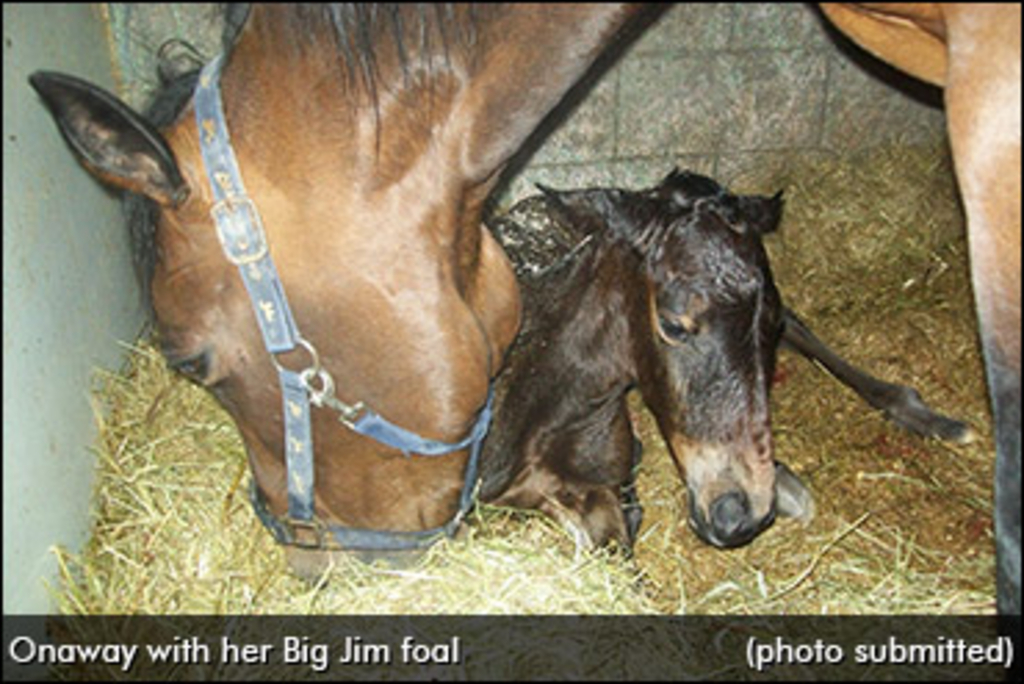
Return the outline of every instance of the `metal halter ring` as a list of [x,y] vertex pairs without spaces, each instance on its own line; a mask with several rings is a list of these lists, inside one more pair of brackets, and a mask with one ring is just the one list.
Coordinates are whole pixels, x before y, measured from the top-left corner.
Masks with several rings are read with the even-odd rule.
[[[311,365],[302,371],[292,371],[281,364],[278,360],[278,355],[285,352],[276,352],[271,354],[271,359],[275,366],[279,371],[286,370],[297,373],[302,381],[304,386],[312,393],[313,391],[309,385],[307,378],[319,374],[323,372],[317,350],[313,345],[300,336],[296,336],[295,340],[299,346],[303,347],[309,355],[311,360]],[[328,381],[332,388],[333,390],[333,381]]]
[[[313,363],[304,370],[298,372],[300,382],[308,393],[310,402],[317,407],[327,407],[339,413],[339,421],[350,429],[366,408],[365,403],[360,401],[353,404],[348,404],[335,397],[335,384],[333,378],[329,372],[321,366],[318,353],[313,345],[301,337],[296,337],[297,343],[307,350]],[[271,357],[276,367],[280,370],[284,367],[278,362],[276,354]]]
[[[311,401],[316,406],[321,407],[329,400],[334,397],[334,382],[332,377],[321,365],[319,355],[315,347],[302,337],[296,337],[297,344],[303,347],[311,357],[311,365],[303,370],[297,372],[301,383],[308,393]],[[277,354],[273,354],[272,358],[276,367],[280,370],[284,367],[277,361]],[[319,380],[319,387],[315,381],[315,379]]]

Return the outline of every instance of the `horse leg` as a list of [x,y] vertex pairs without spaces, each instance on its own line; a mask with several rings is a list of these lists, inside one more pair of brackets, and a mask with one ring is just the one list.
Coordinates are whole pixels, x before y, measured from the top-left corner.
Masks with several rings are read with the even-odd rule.
[[1021,465],[1020,360],[1021,356],[1021,5],[1009,4],[978,11],[973,5],[945,7],[950,61],[945,93],[947,120],[956,174],[967,218],[972,280],[995,427],[996,450],[995,487],[995,528],[997,563],[997,604],[1001,615],[1021,615]]
[[543,452],[530,457],[501,494],[492,500],[494,504],[541,511],[567,530],[580,548],[601,547],[614,540],[623,550],[630,551],[642,518],[642,511],[633,483],[641,449],[632,432],[625,399],[589,415],[583,425],[574,430],[565,430],[543,447]]
[[579,478],[558,473],[548,463],[528,465],[517,477],[508,489],[491,502],[495,505],[537,510],[546,515],[567,531],[573,539],[577,549],[590,549],[606,545],[614,538],[623,548],[630,549],[630,538],[618,487],[607,485],[594,485]]
[[930,409],[915,389],[909,387],[880,380],[849,364],[823,343],[791,309],[785,307],[783,318],[783,342],[810,360],[818,362],[834,377],[852,389],[872,407],[882,410],[888,418],[904,429],[926,437],[936,437],[940,439],[967,444],[976,438],[975,432],[964,423],[937,413]]
[[1000,615],[1020,615],[1021,611],[1021,468],[1021,392],[1019,366],[1016,371],[998,360],[998,354],[986,347],[986,368],[993,407],[996,437],[995,502],[995,525],[997,568],[997,604]]

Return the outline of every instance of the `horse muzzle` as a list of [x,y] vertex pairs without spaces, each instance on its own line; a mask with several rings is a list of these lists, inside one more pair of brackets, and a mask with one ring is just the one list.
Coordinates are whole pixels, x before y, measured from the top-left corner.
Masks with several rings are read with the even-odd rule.
[[793,518],[805,526],[813,520],[815,513],[814,497],[797,475],[786,464],[775,462],[775,495],[768,513],[759,520],[754,519],[748,496],[741,490],[731,490],[721,495],[712,502],[706,517],[695,502],[697,498],[693,490],[688,487],[689,513],[688,523],[702,541],[720,548],[731,548],[744,545],[770,526],[777,515],[786,518]]
[[689,510],[688,524],[702,541],[718,548],[733,548],[747,544],[774,522],[776,511],[774,502],[766,515],[756,519],[752,513],[749,499],[744,492],[737,490],[726,492],[715,499],[710,505],[707,517],[696,503],[697,496],[688,488]]

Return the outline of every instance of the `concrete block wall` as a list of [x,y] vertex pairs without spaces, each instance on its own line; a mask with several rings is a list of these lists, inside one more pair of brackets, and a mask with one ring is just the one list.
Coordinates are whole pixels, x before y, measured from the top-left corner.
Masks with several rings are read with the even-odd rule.
[[673,164],[706,173],[742,191],[768,191],[785,176],[786,161],[795,155],[844,154],[880,145],[930,143],[943,138],[945,122],[940,93],[865,55],[834,31],[815,6],[802,4],[724,4],[674,5],[632,46],[511,183],[510,199],[530,193],[533,180],[563,188],[610,183],[634,188],[658,181]]

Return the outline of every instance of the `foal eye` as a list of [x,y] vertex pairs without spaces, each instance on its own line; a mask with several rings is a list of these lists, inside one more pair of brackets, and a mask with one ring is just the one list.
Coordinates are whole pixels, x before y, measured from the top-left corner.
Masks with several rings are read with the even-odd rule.
[[689,341],[698,331],[698,326],[691,320],[685,317],[677,319],[670,319],[659,313],[657,320],[660,332],[667,342],[677,344]]

